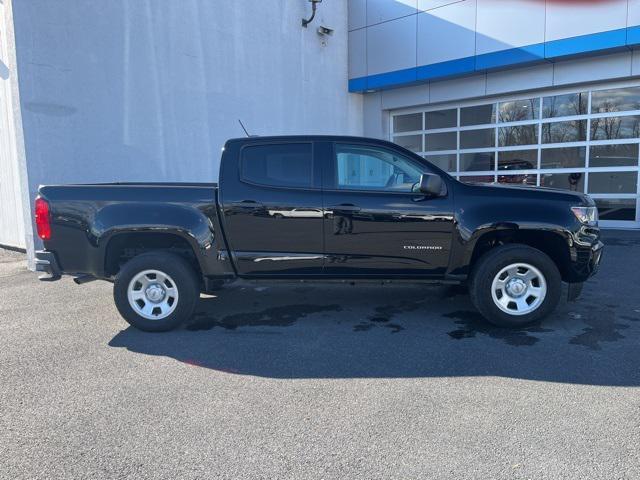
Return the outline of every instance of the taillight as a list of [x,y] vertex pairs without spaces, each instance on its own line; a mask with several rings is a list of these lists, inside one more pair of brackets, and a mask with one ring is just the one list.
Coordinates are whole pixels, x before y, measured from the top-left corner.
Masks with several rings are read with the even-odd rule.
[[38,237],[44,240],[51,240],[51,219],[49,203],[41,197],[37,197],[35,201],[35,219]]

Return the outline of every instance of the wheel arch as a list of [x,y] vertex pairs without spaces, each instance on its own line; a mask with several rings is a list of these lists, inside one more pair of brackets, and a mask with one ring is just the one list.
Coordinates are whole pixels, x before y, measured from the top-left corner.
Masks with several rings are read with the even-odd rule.
[[514,229],[494,230],[483,233],[479,236],[475,242],[470,256],[469,267],[471,273],[481,257],[494,248],[501,245],[512,244],[517,244],[526,245],[541,251],[551,258],[556,265],[564,281],[569,275],[571,262],[569,245],[566,237],[556,231],[535,229],[519,229]]
[[188,235],[184,232],[172,231],[159,232],[153,229],[138,229],[136,230],[124,230],[115,232],[105,241],[104,252],[104,272],[106,277],[113,277],[118,273],[122,265],[132,258],[143,253],[155,251],[162,251],[180,256],[190,264],[199,278],[203,278],[203,269],[198,255]]

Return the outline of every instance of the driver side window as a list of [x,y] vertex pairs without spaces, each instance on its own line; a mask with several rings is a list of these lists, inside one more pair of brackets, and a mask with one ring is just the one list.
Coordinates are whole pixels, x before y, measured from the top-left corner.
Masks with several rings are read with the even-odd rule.
[[414,184],[418,182],[423,171],[420,166],[403,157],[379,147],[336,144],[336,185],[338,189],[355,190],[375,190],[399,192],[411,192]]

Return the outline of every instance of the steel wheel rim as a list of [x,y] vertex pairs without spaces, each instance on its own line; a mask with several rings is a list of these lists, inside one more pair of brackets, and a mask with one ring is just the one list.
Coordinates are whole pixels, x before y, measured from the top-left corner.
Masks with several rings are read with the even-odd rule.
[[547,292],[547,285],[545,277],[539,269],[527,263],[515,263],[502,268],[494,277],[491,288],[492,298],[496,306],[506,314],[519,316],[528,314],[538,309],[545,299]]
[[133,277],[128,286],[127,293],[129,303],[134,312],[144,318],[150,320],[160,320],[166,318],[174,312],[177,306],[179,297],[177,285],[172,278],[164,272],[151,269],[142,271]]

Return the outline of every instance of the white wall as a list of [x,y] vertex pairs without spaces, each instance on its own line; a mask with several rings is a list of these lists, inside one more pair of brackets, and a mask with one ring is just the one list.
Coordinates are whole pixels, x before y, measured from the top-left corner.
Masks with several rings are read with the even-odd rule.
[[30,209],[28,205],[26,167],[24,159],[24,147],[21,126],[14,40],[11,3],[7,2],[0,2],[0,245],[21,248],[26,248],[25,225],[30,224]]
[[[310,15],[310,3],[304,0],[108,0],[13,1],[24,133],[31,197],[39,183],[126,181],[216,181],[220,151],[226,139],[244,135],[236,119],[241,118],[251,134],[362,134],[362,96],[348,93],[347,30],[347,3],[342,0],[325,0],[319,7],[316,19],[307,29],[301,27],[301,17]],[[335,29],[332,37],[323,38],[315,32],[320,24]]]

